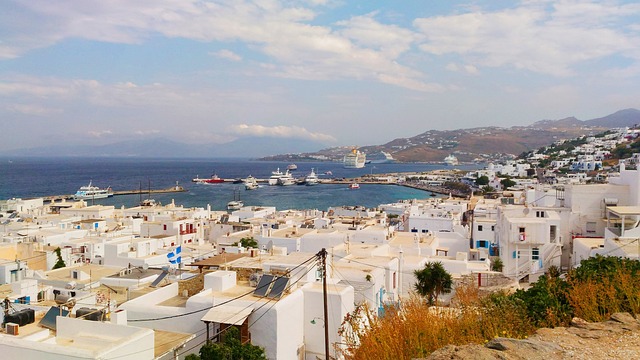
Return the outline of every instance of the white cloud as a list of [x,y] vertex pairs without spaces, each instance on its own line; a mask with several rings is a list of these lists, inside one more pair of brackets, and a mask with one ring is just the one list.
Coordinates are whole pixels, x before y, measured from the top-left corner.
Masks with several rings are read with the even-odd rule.
[[[206,42],[244,42],[272,58],[278,70],[273,75],[302,79],[353,79],[377,81],[422,91],[431,91],[441,87],[424,82],[424,73],[396,63],[398,56],[409,48],[413,40],[413,32],[394,25],[384,25],[374,20],[373,15],[355,17],[340,23],[341,30],[337,31],[328,26],[310,25],[317,15],[313,10],[290,3],[284,4],[274,1],[237,1],[233,2],[207,1],[144,0],[133,2],[122,0],[103,1],[87,0],[80,4],[72,0],[62,0],[52,3],[46,0],[33,0],[28,2],[15,1],[13,13],[0,15],[0,31],[7,30],[0,57],[15,57],[32,49],[49,46],[68,38],[76,38],[117,43],[136,44],[158,34],[172,38],[182,38]],[[238,59],[231,53],[217,52],[229,59]]]
[[41,105],[35,104],[10,104],[5,107],[8,111],[22,114],[26,115],[45,116],[53,114],[61,113],[62,111],[61,109],[57,108],[46,107]]
[[623,16],[637,16],[640,12],[640,7],[636,5],[618,5],[614,2],[602,3],[587,1],[569,1],[553,2],[553,7],[547,7],[545,2],[523,2],[519,7],[491,12],[472,12],[455,15],[416,19],[413,24],[422,32],[424,39],[420,47],[423,51],[434,55],[459,54],[479,65],[492,67],[509,66],[530,71],[560,76],[574,75],[573,67],[582,62],[591,61],[615,55],[630,57],[636,57],[640,45],[639,38],[630,34],[623,28],[619,27]]
[[231,51],[226,49],[223,49],[216,52],[212,52],[211,55],[215,56],[222,59],[225,59],[237,62],[242,60],[241,56]]
[[296,126],[271,126],[271,127],[259,125],[237,124],[239,125],[233,125],[228,128],[228,132],[235,135],[242,136],[270,137],[283,138],[290,138],[307,139],[317,141],[322,141],[335,142],[336,140],[333,136],[320,133],[313,133],[302,127]]
[[154,129],[148,129],[146,130],[138,130],[134,132],[135,135],[142,136],[156,135],[161,133],[160,130]]
[[100,138],[110,136],[114,134],[113,131],[109,130],[94,130],[86,132],[88,135],[95,138]]
[[458,72],[463,71],[467,73],[472,75],[476,75],[480,73],[476,66],[469,64],[467,64],[459,66],[457,64],[453,63],[448,63],[445,67],[446,70],[454,72]]
[[396,58],[401,54],[409,49],[415,40],[415,34],[410,30],[394,25],[386,25],[377,21],[372,17],[376,14],[370,14],[365,16],[356,16],[347,21],[341,21],[336,24],[345,28],[339,32],[345,37],[352,40],[357,44],[367,48],[372,48],[386,54],[391,58]]

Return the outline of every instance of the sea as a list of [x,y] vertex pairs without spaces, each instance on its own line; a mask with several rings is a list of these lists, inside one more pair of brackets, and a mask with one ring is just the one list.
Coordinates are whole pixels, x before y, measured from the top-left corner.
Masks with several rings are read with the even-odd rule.
[[[187,191],[179,193],[120,195],[105,199],[88,200],[89,203],[130,207],[138,205],[140,201],[150,197],[162,204],[174,203],[187,207],[205,207],[209,204],[213,210],[225,210],[228,202],[239,197],[246,206],[275,206],[278,210],[297,209],[316,209],[323,210],[337,206],[364,206],[370,208],[400,200],[431,198],[431,192],[395,185],[361,184],[360,189],[352,190],[345,184],[321,184],[314,186],[270,186],[263,184],[256,190],[247,191],[242,184],[198,184],[191,181],[195,177],[206,178],[214,174],[226,179],[245,178],[250,175],[260,179],[267,179],[276,168],[284,172],[290,163],[236,158],[184,159],[115,158],[110,157],[82,158],[67,157],[63,158],[26,158],[0,158],[0,199],[23,198],[73,194],[82,186],[92,184],[101,188],[110,187],[114,190],[163,189],[178,185],[184,187]],[[345,169],[339,162],[299,162],[293,174],[296,178],[307,175],[312,169],[323,178],[352,178],[367,174],[381,174],[403,172],[425,172],[443,168],[444,165],[418,163],[400,163],[368,164],[362,169]],[[466,165],[455,168],[476,169],[478,165]]]

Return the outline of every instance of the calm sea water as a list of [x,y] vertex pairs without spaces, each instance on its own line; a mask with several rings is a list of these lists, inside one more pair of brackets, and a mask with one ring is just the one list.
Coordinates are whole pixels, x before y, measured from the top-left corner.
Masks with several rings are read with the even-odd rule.
[[[228,201],[232,200],[236,189],[245,205],[264,206],[276,206],[279,210],[290,209],[308,209],[313,208],[324,210],[331,206],[350,205],[360,205],[370,207],[399,200],[431,197],[430,193],[405,187],[389,185],[362,185],[359,190],[349,190],[346,185],[289,186],[285,187],[265,185],[256,190],[246,191],[241,184],[219,184],[207,185],[191,183],[191,179],[197,176],[204,178],[214,173],[223,178],[242,178],[252,175],[257,178],[268,178],[277,167],[284,171],[289,163],[257,161],[245,159],[155,159],[125,158],[0,158],[0,199],[24,198],[75,193],[80,186],[87,185],[90,181],[101,188],[110,186],[115,190],[129,190],[143,188],[159,189],[173,186],[177,183],[189,191],[181,193],[154,194],[153,198],[165,205],[173,200],[176,204],[188,207],[204,207],[210,204],[214,210],[224,210]],[[295,177],[305,176],[313,167],[319,175],[331,171],[333,176],[324,175],[320,177],[350,178],[366,174],[430,171],[443,166],[424,164],[368,164],[364,169],[344,169],[341,163],[319,162],[297,163],[298,169],[294,173]],[[140,202],[140,195],[122,195],[107,199],[94,200],[96,204],[134,206]]]

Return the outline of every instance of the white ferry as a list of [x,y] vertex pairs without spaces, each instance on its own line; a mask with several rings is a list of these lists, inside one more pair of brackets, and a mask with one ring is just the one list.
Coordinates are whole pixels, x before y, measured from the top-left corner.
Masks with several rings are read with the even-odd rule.
[[87,186],[82,186],[73,196],[74,200],[78,200],[97,199],[112,197],[113,195],[112,189],[109,187],[105,189],[101,189],[97,186],[93,186],[91,181]]
[[364,168],[366,161],[366,154],[361,152],[355,148],[352,151],[345,155],[343,160],[343,164],[344,168]]

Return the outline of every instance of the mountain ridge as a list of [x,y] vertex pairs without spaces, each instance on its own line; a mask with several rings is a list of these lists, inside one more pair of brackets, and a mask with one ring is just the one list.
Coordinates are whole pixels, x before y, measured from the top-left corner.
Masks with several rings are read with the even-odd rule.
[[[569,117],[557,120],[540,120],[528,126],[514,126],[506,128],[495,126],[490,126],[451,130],[428,130],[409,138],[396,138],[384,144],[363,146],[359,149],[369,154],[384,151],[390,153],[396,160],[404,162],[441,162],[447,155],[454,154],[462,162],[480,161],[512,156],[548,145],[559,140],[597,133],[613,127],[633,126],[640,123],[640,110],[627,108],[603,117],[587,120],[580,120],[574,117]],[[326,144],[303,139],[252,137],[239,139],[223,144],[186,144],[163,138],[157,138],[142,140],[129,140],[103,145],[57,145],[7,151],[0,154],[4,156],[67,156],[90,157],[96,156],[181,158],[242,157],[290,161],[313,160],[322,157],[335,161],[341,161],[343,155],[353,147],[343,146],[326,148]]]

